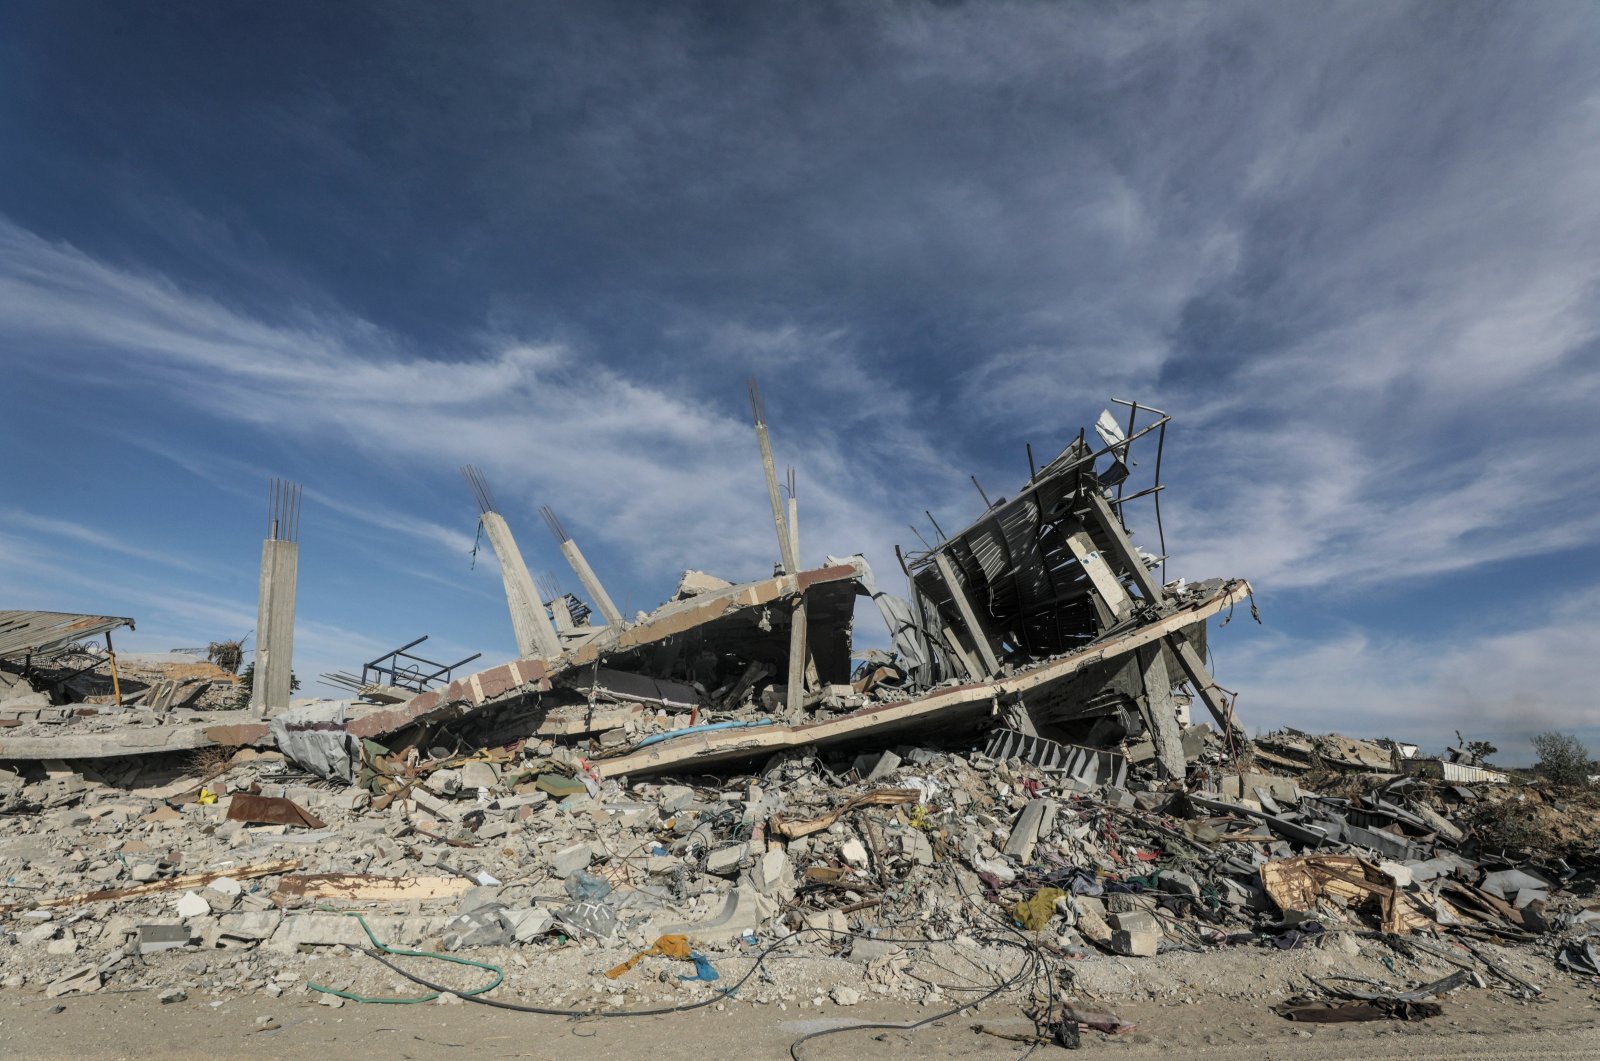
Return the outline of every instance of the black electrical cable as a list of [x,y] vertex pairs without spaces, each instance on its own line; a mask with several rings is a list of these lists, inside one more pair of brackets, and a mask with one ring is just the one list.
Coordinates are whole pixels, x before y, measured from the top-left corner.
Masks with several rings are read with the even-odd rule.
[[[720,989],[707,998],[690,1003],[637,1010],[580,1010],[526,1005],[475,995],[458,995],[462,1000],[511,1011],[574,1018],[625,1018],[663,1015],[700,1009],[732,996],[763,967],[765,960],[775,951],[807,936],[867,938],[882,942],[917,944],[953,942],[959,935],[931,939],[886,937],[807,927],[779,939],[755,956],[754,963],[731,987]],[[1047,962],[1042,959],[1038,948],[1013,926],[978,906],[979,914],[1016,936],[1017,940],[989,937],[990,942],[1023,950],[1028,959],[1015,975],[976,998],[912,1023],[863,1023],[822,1030],[805,1035],[790,1044],[789,1053],[792,1061],[800,1061],[798,1048],[807,1041],[842,1032],[872,1029],[913,1031],[983,1004],[1027,979],[1034,979],[1036,995],[1038,980],[1043,979],[1048,997],[1053,997],[1054,987]],[[389,961],[377,949],[368,949],[366,954],[400,976],[434,992],[455,994],[454,989],[425,979]],[[963,901],[972,903],[974,893],[962,890]]]
[[[783,937],[755,956],[755,964],[731,987],[720,989],[710,997],[691,1003],[640,1010],[579,1010],[532,1006],[484,997],[461,995],[463,1000],[509,1010],[544,1015],[580,1018],[603,1017],[632,1017],[653,1016],[702,1008],[734,994],[758,971],[772,952],[805,936],[813,935],[859,937],[865,934],[814,928],[806,928]],[[431,982],[387,960],[376,950],[368,949],[364,953],[403,977],[431,990],[443,993],[455,993],[454,989]],[[884,942],[907,943],[928,943],[951,942],[958,937],[952,936],[939,939],[905,939],[881,937],[865,937]]]
[[[872,1029],[912,1031],[979,1006],[1022,982],[1026,978],[1038,981],[1042,977],[1049,992],[1048,997],[1053,997],[1053,987],[1047,962],[1043,961],[1036,946],[1017,929],[981,907],[976,907],[980,915],[997,924],[1017,937],[1017,940],[994,938],[990,941],[1003,946],[1011,946],[1023,950],[1028,959],[1012,978],[997,985],[979,997],[918,1021],[909,1023],[863,1023],[821,1030],[803,1036],[790,1044],[789,1053],[792,1061],[801,1061],[798,1050],[801,1045],[810,1040],[845,1032]],[[972,903],[974,893],[961,890],[962,901]]]

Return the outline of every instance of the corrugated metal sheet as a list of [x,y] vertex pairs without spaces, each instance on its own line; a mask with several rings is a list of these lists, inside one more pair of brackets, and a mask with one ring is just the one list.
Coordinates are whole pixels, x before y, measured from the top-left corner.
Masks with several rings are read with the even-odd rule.
[[122,626],[135,627],[132,618],[39,611],[0,611],[0,659],[21,658],[31,655],[35,660],[46,659],[59,654],[71,644],[94,638]]

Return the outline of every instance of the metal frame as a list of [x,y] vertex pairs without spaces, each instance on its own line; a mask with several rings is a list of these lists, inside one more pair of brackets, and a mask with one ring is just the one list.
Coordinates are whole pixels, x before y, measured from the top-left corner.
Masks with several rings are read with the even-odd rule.
[[[362,670],[362,685],[385,684],[422,692],[435,682],[450,682],[454,670],[481,657],[480,652],[451,664],[444,664],[415,655],[407,651],[427,640],[429,635],[423,636],[364,664]],[[402,666],[402,659],[416,665]],[[423,667],[434,668],[425,673]]]

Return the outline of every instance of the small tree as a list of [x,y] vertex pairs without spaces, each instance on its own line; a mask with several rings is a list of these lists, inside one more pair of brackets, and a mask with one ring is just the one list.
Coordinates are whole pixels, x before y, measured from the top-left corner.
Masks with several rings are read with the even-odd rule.
[[1490,756],[1498,753],[1498,748],[1488,741],[1476,740],[1467,743],[1464,750],[1478,762],[1486,764]]
[[1587,786],[1589,771],[1589,753],[1574,735],[1549,731],[1532,736],[1531,743],[1539,758],[1538,767],[1551,783],[1562,786]]

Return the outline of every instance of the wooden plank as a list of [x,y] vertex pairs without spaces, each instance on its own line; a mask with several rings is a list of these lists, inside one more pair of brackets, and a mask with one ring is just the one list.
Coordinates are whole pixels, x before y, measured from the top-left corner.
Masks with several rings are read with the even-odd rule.
[[340,899],[356,901],[420,901],[458,897],[474,886],[472,881],[456,876],[437,876],[390,878],[358,873],[329,873],[284,876],[274,894],[285,898]]
[[46,908],[77,905],[90,902],[113,901],[160,893],[201,887],[224,877],[236,880],[246,880],[286,873],[300,867],[300,861],[293,859],[206,871],[120,888],[81,893],[24,904],[8,904],[0,909],[7,912],[27,906]]

